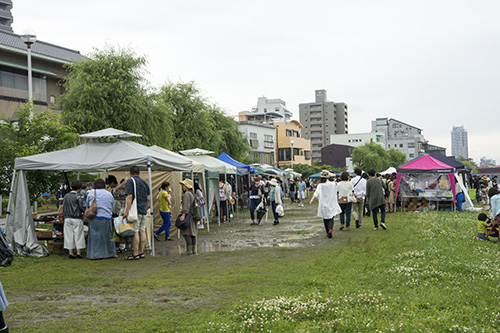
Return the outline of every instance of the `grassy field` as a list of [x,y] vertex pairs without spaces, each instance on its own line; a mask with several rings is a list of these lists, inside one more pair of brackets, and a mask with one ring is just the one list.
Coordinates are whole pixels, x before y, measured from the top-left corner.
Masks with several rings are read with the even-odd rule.
[[[315,206],[301,210],[291,208],[280,226],[261,228],[261,232],[279,234],[281,226],[296,219],[308,219],[318,225],[315,234],[301,247],[271,247],[211,253],[185,257],[177,255],[149,257],[144,260],[127,262],[119,258],[98,261],[70,260],[62,253],[41,259],[17,257],[11,267],[0,269],[0,277],[10,303],[4,314],[13,332],[79,332],[254,331],[258,330],[278,332],[291,331],[307,332],[330,331],[353,332],[393,331],[400,332],[478,332],[500,332],[499,288],[500,276],[499,244],[497,240],[489,242],[472,239],[477,231],[476,213],[462,213],[436,212],[387,214],[388,231],[373,231],[371,220],[365,219],[364,228],[341,232],[336,229],[333,240],[325,237],[321,220],[314,218]],[[246,221],[237,221],[212,231],[222,230],[233,239],[245,237],[245,233],[235,233]],[[199,238],[210,237],[204,230]]]

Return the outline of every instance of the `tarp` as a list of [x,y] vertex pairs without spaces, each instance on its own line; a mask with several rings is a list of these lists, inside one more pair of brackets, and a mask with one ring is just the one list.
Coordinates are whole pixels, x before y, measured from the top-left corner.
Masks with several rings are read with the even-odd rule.
[[7,215],[6,232],[6,237],[9,242],[14,244],[14,249],[19,253],[23,255],[41,257],[49,255],[49,253],[47,249],[39,244],[37,238],[31,209],[29,200],[29,196],[25,172],[20,171],[14,181],[12,191],[17,194],[11,198],[12,202],[9,202],[9,214]]
[[109,128],[105,129],[80,135],[79,136],[79,137],[84,138],[116,138],[137,137],[142,137],[142,135],[130,132],[120,130],[112,128]]
[[398,173],[401,173],[454,173],[456,169],[447,164],[442,162],[435,158],[429,155],[425,155],[396,168]]
[[393,167],[389,167],[389,168],[382,172],[379,173],[382,175],[397,173],[397,169]]
[[458,171],[470,171],[470,168],[462,163],[452,158],[450,158],[444,155],[437,152],[435,152],[428,155],[450,166],[455,168]]
[[193,160],[194,161],[204,164],[206,166],[219,172],[219,174],[237,174],[237,168],[214,157],[206,155],[189,155],[189,158]]
[[218,159],[223,161],[234,166],[248,170],[249,173],[252,174],[255,172],[255,168],[253,166],[244,164],[235,160],[227,154],[224,152],[217,157]]
[[159,151],[132,141],[121,140],[111,143],[107,143],[89,142],[72,148],[24,157],[15,158],[15,170],[35,170],[58,171],[95,172],[115,170],[129,170],[131,166],[135,165],[143,170],[147,168],[149,162],[151,165],[151,170],[162,170],[169,171],[180,170],[191,171],[192,167],[192,161],[182,158],[167,155]]

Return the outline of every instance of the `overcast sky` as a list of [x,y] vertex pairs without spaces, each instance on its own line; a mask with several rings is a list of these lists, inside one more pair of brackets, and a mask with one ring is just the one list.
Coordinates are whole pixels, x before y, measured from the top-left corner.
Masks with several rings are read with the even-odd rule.
[[477,163],[482,156],[496,159],[500,165],[500,141],[498,101],[500,90],[500,1],[427,0],[357,1],[291,1],[184,0],[174,1],[147,0],[139,1],[119,0],[81,1],[55,0],[13,0],[14,32],[19,34],[27,28],[33,29],[40,40],[80,51],[85,55],[108,44],[135,49],[136,54],[147,56],[150,85],[157,88],[167,81],[195,81],[207,97],[232,115],[255,106],[259,96],[283,99],[298,120],[298,103],[314,102],[314,89],[326,89],[328,100],[349,104],[349,133],[370,132],[372,120],[378,117],[391,117],[421,128],[426,139],[432,144],[447,147],[447,154],[451,155],[451,126],[464,126],[468,132],[469,154]]

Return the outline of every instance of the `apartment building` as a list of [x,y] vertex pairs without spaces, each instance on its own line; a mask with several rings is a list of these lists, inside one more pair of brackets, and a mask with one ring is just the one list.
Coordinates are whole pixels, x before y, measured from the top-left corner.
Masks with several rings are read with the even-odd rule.
[[303,126],[301,131],[303,138],[311,140],[312,148],[312,162],[321,162],[321,149],[330,144],[331,135],[338,134],[348,134],[348,106],[344,103],[336,103],[327,99],[327,90],[315,90],[315,102],[303,103],[299,104],[299,118]]
[[275,136],[276,138],[277,161],[278,167],[291,165],[292,164],[306,164],[311,165],[311,144],[310,140],[303,138],[301,134],[302,124],[296,120],[292,120],[288,122],[273,123],[276,127],[276,132]]

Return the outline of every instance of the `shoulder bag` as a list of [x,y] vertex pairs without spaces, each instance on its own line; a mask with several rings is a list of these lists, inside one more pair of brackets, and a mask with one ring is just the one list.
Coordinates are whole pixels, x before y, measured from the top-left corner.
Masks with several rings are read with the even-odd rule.
[[136,185],[135,180],[132,176],[131,178],[134,185],[134,198],[131,204],[127,218],[127,221],[131,223],[137,222],[138,218],[137,204]]
[[89,207],[87,207],[84,213],[84,217],[88,218],[86,219],[91,219],[95,217],[96,217],[97,213],[96,193],[96,189],[94,189],[94,199],[92,202]]

